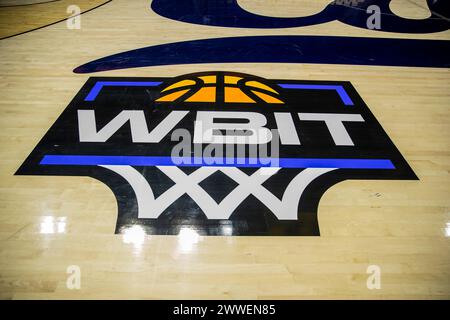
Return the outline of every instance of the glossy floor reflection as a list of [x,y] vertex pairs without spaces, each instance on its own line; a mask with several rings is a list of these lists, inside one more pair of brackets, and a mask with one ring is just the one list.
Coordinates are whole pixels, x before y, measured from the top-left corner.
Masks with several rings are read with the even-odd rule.
[[40,225],[40,233],[43,234],[64,233],[66,232],[66,217],[56,217],[56,218],[52,216],[44,216]]

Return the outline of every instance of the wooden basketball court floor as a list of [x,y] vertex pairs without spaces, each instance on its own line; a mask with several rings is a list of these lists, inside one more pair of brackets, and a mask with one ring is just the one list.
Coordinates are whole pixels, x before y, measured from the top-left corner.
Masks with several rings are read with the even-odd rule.
[[[448,299],[450,295],[450,110],[450,69],[433,68],[291,63],[229,63],[169,65],[105,71],[94,74],[73,73],[74,68],[96,59],[117,53],[147,46],[188,40],[257,35],[312,35],[450,40],[450,31],[419,34],[389,33],[357,28],[336,21],[310,26],[284,29],[232,28],[196,25],[167,19],[153,12],[147,0],[113,0],[100,6],[104,1],[57,1],[39,4],[34,1],[0,1],[0,57],[0,298],[5,299],[338,299],[386,299],[403,298]],[[322,197],[318,211],[320,237],[222,236],[202,236],[191,238],[176,236],[146,235],[141,233],[115,234],[117,204],[113,194],[103,183],[88,177],[38,176],[16,176],[15,172],[90,76],[123,77],[167,77],[212,70],[236,71],[271,79],[288,79],[350,81],[416,174],[420,180],[349,180],[333,185]],[[307,16],[321,11],[331,1],[281,0],[273,1],[240,0],[239,5],[248,11],[262,15],[281,17]],[[390,7],[397,15],[411,19],[424,19],[430,15],[424,0],[393,0]],[[75,3],[83,11],[98,7],[81,15],[81,30],[68,29],[64,20],[46,27],[40,27],[67,18],[66,7]],[[370,290],[366,286],[369,265],[380,266],[382,288]],[[80,266],[82,287],[71,291],[66,285],[70,265]]]

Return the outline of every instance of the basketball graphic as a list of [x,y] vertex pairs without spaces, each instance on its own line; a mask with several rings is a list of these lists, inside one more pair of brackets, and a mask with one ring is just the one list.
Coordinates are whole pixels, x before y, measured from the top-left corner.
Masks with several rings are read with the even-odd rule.
[[201,75],[188,75],[178,79],[174,82],[170,84],[161,91],[161,96],[155,102],[178,102],[239,103],[254,104],[258,103],[279,104],[284,104],[279,95],[280,95],[273,85],[267,84],[265,80],[255,76],[239,73],[208,72]]

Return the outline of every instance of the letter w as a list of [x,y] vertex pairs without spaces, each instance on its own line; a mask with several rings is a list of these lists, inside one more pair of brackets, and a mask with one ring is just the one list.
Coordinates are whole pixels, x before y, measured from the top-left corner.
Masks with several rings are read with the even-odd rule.
[[132,141],[138,143],[157,143],[175,127],[177,123],[187,115],[188,111],[173,111],[150,132],[148,130],[147,124],[143,110],[125,110],[121,112],[107,124],[97,132],[96,120],[94,110],[78,110],[78,122],[80,142],[105,142],[126,123],[129,122],[131,130]]

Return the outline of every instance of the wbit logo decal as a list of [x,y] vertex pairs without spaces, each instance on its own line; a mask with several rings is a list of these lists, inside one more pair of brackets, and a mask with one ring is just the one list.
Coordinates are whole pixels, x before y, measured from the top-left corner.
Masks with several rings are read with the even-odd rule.
[[90,176],[107,184],[115,194],[119,210],[116,232],[137,223],[143,226],[148,234],[178,234],[181,228],[188,225],[204,235],[319,235],[317,211],[320,198],[330,186],[347,179],[417,179],[414,173],[350,83],[344,82],[269,80],[250,75],[226,72],[206,72],[171,78],[90,78],[15,174],[35,175]]

